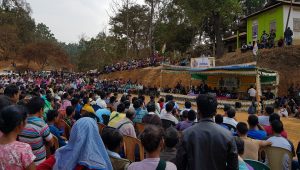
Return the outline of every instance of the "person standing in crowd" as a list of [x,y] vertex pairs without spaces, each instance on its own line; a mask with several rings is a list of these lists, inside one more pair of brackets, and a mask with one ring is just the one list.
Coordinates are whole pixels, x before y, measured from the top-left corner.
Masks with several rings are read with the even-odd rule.
[[49,127],[42,118],[43,115],[44,101],[41,97],[35,97],[31,99],[27,105],[27,107],[29,111],[29,118],[28,116],[26,125],[19,135],[19,141],[26,143],[28,143],[31,147],[33,152],[36,157],[34,161],[36,165],[40,164],[42,162],[46,159],[46,150],[45,146],[47,141],[50,146],[54,145],[53,144],[53,137],[50,131]]
[[118,154],[121,152],[123,144],[123,137],[119,130],[112,128],[104,128],[101,136],[106,147],[107,152],[108,154],[114,170],[126,170],[131,162],[129,160],[121,158],[122,157]]
[[251,85],[249,91],[248,89],[249,98],[251,101],[255,101],[256,99],[256,93],[257,93],[253,86],[254,85]]
[[183,133],[183,140],[177,152],[176,163],[178,170],[195,169],[224,170],[228,169],[233,170],[238,170],[238,155],[236,145],[234,139],[232,135],[229,131],[214,123],[213,118],[217,111],[217,102],[216,98],[209,95],[199,95],[196,100],[197,104],[198,113],[199,119],[200,117],[199,123],[187,129]]
[[272,143],[267,141],[251,139],[252,138],[247,137],[248,129],[249,131],[247,124],[243,122],[239,122],[237,125],[237,133],[240,138],[244,141],[244,152],[242,156],[243,160],[244,159],[258,160],[258,156],[259,152],[260,149],[266,146],[270,146]]
[[272,29],[270,33],[269,40],[269,48],[271,48],[275,47],[275,42],[276,34],[274,29]]
[[20,91],[19,93],[19,88],[15,85],[11,85],[7,86],[4,90],[4,95],[10,98],[10,99],[12,103],[17,104],[18,100],[19,102]]
[[263,44],[263,48],[266,48],[267,46],[269,36],[266,32],[265,30],[264,30],[261,37],[261,43]]
[[270,115],[274,113],[274,108],[271,106],[266,106],[264,114],[262,116],[258,116],[258,118],[259,124],[265,127],[266,126],[270,126],[270,124],[269,119]]
[[7,170],[35,170],[35,165],[34,161],[36,157],[33,153],[29,144],[17,141],[16,140],[18,135],[24,127],[26,123],[27,114],[24,107],[13,105],[12,106],[8,106],[1,110],[0,115],[0,131],[5,134],[1,137],[0,135],[0,169]]
[[258,117],[255,115],[249,115],[248,118],[247,123],[248,121],[249,126],[248,137],[252,138],[253,139],[262,140],[266,139],[267,135],[262,126],[260,124],[259,126]]
[[144,128],[146,129],[141,133],[140,137],[142,145],[143,145],[146,152],[146,159],[143,160],[139,162],[135,162],[129,165],[128,170],[151,170],[158,169],[173,170],[177,170],[176,166],[173,163],[164,161],[160,157],[160,153],[162,149],[164,144],[164,140],[163,139],[164,133],[162,128],[157,126],[150,125]]
[[133,121],[135,117],[135,110],[130,109],[126,111],[126,117],[124,118],[115,125],[115,128],[119,130],[122,135],[125,135],[130,136],[136,138],[136,134],[134,126]]
[[284,33],[285,41],[285,42],[287,46],[292,45],[293,37],[292,39],[293,33],[293,32],[290,28],[289,26],[285,31]]

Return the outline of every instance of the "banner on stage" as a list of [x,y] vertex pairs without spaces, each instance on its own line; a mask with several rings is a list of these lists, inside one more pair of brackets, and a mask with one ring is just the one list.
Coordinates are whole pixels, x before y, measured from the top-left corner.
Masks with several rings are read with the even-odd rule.
[[213,67],[213,65],[214,65],[212,60],[209,58],[213,58],[211,57],[201,57],[197,58],[191,58],[191,67],[194,68],[206,68]]

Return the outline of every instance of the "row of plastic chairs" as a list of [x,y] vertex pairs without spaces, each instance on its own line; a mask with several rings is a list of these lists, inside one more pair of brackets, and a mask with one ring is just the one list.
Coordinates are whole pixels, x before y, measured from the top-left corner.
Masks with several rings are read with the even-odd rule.
[[[129,160],[133,162],[137,161],[135,153],[136,153],[136,148],[138,148],[139,154],[139,159],[140,161],[144,159],[145,151],[144,153],[144,148],[142,145],[140,140],[136,138],[129,136],[125,135],[123,138],[124,143],[124,147],[125,157]],[[136,130],[137,128],[138,133],[142,133],[144,131],[145,127],[145,125],[141,123],[136,123],[135,126]],[[107,126],[101,123],[98,123],[98,125],[100,136],[102,133],[103,129],[107,127]]]

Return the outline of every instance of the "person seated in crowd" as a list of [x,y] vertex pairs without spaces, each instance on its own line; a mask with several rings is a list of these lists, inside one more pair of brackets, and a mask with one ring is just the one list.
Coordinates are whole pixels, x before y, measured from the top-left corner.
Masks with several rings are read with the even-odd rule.
[[156,110],[156,108],[155,103],[151,103],[153,102],[147,104],[147,108],[148,114],[156,114],[158,115],[160,114],[157,114]]
[[136,112],[136,115],[133,121],[133,122],[137,123],[141,123],[143,118],[147,113],[148,115],[148,112],[142,108],[143,106],[143,102],[139,99],[137,100],[133,103],[133,106]]
[[284,105],[281,105],[279,109],[279,115],[283,117],[288,117],[288,114],[287,107],[284,103]]
[[271,124],[273,131],[274,135],[267,139],[267,141],[270,141],[274,147],[280,147],[288,150],[294,153],[294,147],[292,143],[287,139],[281,136],[281,134],[284,129],[282,122],[279,120],[273,120]]
[[73,118],[75,114],[75,110],[73,106],[68,106],[66,109],[66,118],[65,116],[64,120],[69,127],[72,127],[75,122],[74,118]]
[[241,138],[237,137],[233,138],[235,139],[235,141],[237,148],[238,154],[238,158],[239,170],[255,170],[243,160],[242,156],[244,153],[244,142]]
[[120,158],[122,157],[118,154],[122,151],[123,143],[123,137],[121,133],[116,129],[107,127],[109,128],[103,128],[102,134],[101,136],[105,146],[114,170],[123,170],[127,169],[130,163],[130,161],[126,159]]
[[97,106],[101,107],[98,109],[102,108],[101,109],[107,108],[107,105],[105,101],[106,94],[104,92],[100,91],[98,91],[98,93],[99,97],[96,101]]
[[[280,120],[280,116],[276,113],[274,113],[269,116],[269,120],[270,124],[275,120]],[[268,136],[272,136],[274,135],[273,130],[271,125],[269,126],[265,126],[264,128]],[[285,138],[287,138],[287,133],[284,129],[281,133],[281,136]]]
[[252,138],[247,137],[248,129],[249,131],[247,124],[243,122],[239,122],[237,125],[237,133],[240,138],[244,141],[244,153],[240,156],[244,159],[258,160],[258,158],[259,150],[264,147],[269,146],[273,143],[270,142],[261,140],[250,139]]
[[99,133],[98,127],[96,122],[93,118],[85,117],[79,119],[73,126],[71,130],[70,138],[67,145],[61,148],[55,152],[55,155],[50,156],[48,159],[37,166],[37,170],[53,170],[51,169],[57,170],[61,169],[70,170],[74,169],[79,170],[89,169],[87,170],[98,169],[113,170],[111,162]]
[[54,110],[49,110],[47,113],[47,123],[49,126],[50,131],[53,135],[57,137],[59,143],[59,147],[65,146],[66,144],[66,138],[62,136],[63,134],[63,133],[57,126],[56,128],[56,124],[60,123],[59,122],[59,118],[58,115],[59,115],[58,111]]
[[53,146],[53,137],[51,133],[50,134],[50,129],[49,127],[41,117],[43,116],[44,100],[39,97],[35,97],[31,99],[27,105],[27,108],[29,112],[29,116],[27,119],[26,125],[19,135],[19,141],[21,142],[28,143],[31,147],[33,152],[36,157],[34,161],[36,165],[40,164],[42,162],[46,159],[46,150],[45,146],[47,141],[50,146]]
[[81,117],[80,113],[82,108],[82,105],[78,102],[80,101],[79,98],[75,97],[71,100],[71,101],[73,108],[74,106],[75,112],[74,119],[77,120]]
[[180,113],[180,115],[182,115],[184,111],[190,111],[192,107],[192,105],[190,101],[186,101],[184,105],[185,107],[184,108]]
[[176,156],[177,152],[176,145],[177,145],[179,141],[179,137],[178,132],[175,128],[171,127],[166,130],[164,138],[165,146],[163,150],[160,154],[160,158],[163,160],[168,161],[175,163],[176,163]]
[[219,114],[218,113],[215,117],[215,123],[228,130],[230,129],[225,125],[223,123],[223,115]]
[[142,120],[142,124],[143,123],[147,125],[150,125],[148,124],[153,125],[160,126],[160,127],[162,126],[162,122],[159,116],[157,115],[152,114],[148,114],[144,116]]
[[[289,140],[285,138],[280,135],[284,129],[282,122],[279,120],[273,120],[271,124],[274,133],[275,134],[266,140],[272,143],[271,147],[277,147],[285,149],[291,152],[294,158],[295,154],[295,151],[293,143]],[[283,163],[283,169],[289,169],[289,167],[285,167],[289,164],[287,163]],[[288,161],[287,159],[286,161]]]
[[187,113],[187,119],[178,123],[176,126],[176,129],[180,131],[182,131],[192,126],[196,118],[196,112],[193,110],[191,110],[187,111],[186,109]]
[[200,95],[196,98],[198,114],[199,122],[195,125],[183,131],[183,138],[178,150],[177,151],[176,162],[177,168],[181,170],[190,169],[196,170],[200,169],[219,170],[223,169],[238,170],[238,158],[236,146],[233,136],[229,131],[225,129],[214,123],[213,118],[217,111],[217,106],[218,104],[216,98],[206,94],[207,95]]
[[266,139],[267,135],[262,126],[260,124],[259,126],[258,117],[255,115],[249,115],[248,118],[247,123],[248,121],[249,126],[248,137],[252,138],[253,139],[262,140]]
[[[155,111],[154,111],[158,116],[160,113],[161,109],[159,103],[156,103],[155,100],[155,96],[151,95],[150,97],[150,101],[148,103],[146,107],[147,107],[147,110],[149,114],[150,114],[148,110],[148,107],[151,103],[152,106],[150,107],[153,107],[154,104]],[[152,110],[154,109],[150,109]]]
[[[108,108],[107,110],[107,106],[106,104],[104,105],[103,103],[104,99],[103,101],[99,102],[101,101],[97,101],[100,103],[97,105],[100,105],[100,110],[99,108],[96,112],[96,114],[100,121],[100,123],[104,124],[107,122],[104,122],[103,117],[103,115],[107,115],[105,116],[110,117],[111,112]],[[106,119],[105,121],[107,121]]]
[[122,135],[125,135],[130,136],[136,138],[136,134],[133,122],[134,119],[136,114],[135,115],[135,110],[130,109],[126,111],[126,117],[124,118],[115,125],[114,128],[118,129]]
[[16,141],[18,134],[21,132],[25,125],[27,116],[26,109],[21,106],[12,105],[5,107],[3,110],[1,107],[0,118],[0,131],[4,134],[0,138],[0,169],[7,170],[35,170],[35,165],[34,161],[36,157],[33,153],[30,145],[22,142]]
[[165,100],[164,106],[163,107],[165,110],[167,103],[172,102],[174,103],[174,109],[175,109],[179,110],[179,106],[174,100],[174,96],[172,95],[166,95]]
[[107,103],[107,108],[110,109],[111,113],[112,112],[116,110],[114,107],[117,102],[117,98],[115,96],[111,96],[109,100],[109,103]]
[[166,104],[165,111],[166,109],[166,113],[161,113],[160,118],[163,120],[167,120],[171,122],[175,125],[178,124],[178,120],[173,114],[174,108],[175,110],[174,106],[175,108],[175,103],[171,101],[170,101]]
[[91,101],[88,97],[84,97],[82,101],[83,101],[83,106],[81,111],[81,115],[82,114],[86,112],[95,113],[94,109],[93,108],[90,103]]
[[262,116],[258,116],[258,118],[259,124],[263,126],[263,127],[267,126],[271,126],[270,125],[269,119],[270,115],[274,113],[274,107],[270,106],[266,106],[264,114]]
[[128,170],[151,170],[158,169],[173,170],[177,170],[176,166],[173,163],[164,161],[165,160],[160,159],[160,153],[163,148],[164,142],[163,138],[164,134],[163,130],[162,128],[157,126],[149,125],[150,126],[146,126],[144,131],[142,132],[140,136],[141,142],[146,152],[146,159],[143,160],[139,162],[135,162],[129,165]]
[[15,85],[11,85],[7,86],[4,90],[4,95],[10,98],[10,101],[15,104],[17,104],[17,103],[19,100],[20,93],[19,88]]
[[118,122],[119,122],[126,117],[126,114],[124,113],[125,111],[125,105],[122,103],[120,103],[117,107],[117,111],[115,111],[111,113],[109,121],[108,126],[113,127],[115,127]]
[[236,128],[237,123],[238,123],[235,119],[236,112],[235,109],[231,108],[226,112],[226,113],[224,117],[223,118],[223,124],[232,126],[232,127]]
[[160,106],[160,110],[162,110],[164,105],[164,100],[165,102],[164,98],[160,98],[158,102],[159,106]]

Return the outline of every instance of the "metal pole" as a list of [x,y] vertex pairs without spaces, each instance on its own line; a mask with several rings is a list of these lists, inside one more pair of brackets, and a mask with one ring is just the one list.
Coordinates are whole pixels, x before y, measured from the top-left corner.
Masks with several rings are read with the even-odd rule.
[[287,21],[285,29],[285,32],[287,30],[290,17],[291,10],[293,5],[293,0],[290,1],[290,6],[288,14]]

